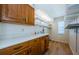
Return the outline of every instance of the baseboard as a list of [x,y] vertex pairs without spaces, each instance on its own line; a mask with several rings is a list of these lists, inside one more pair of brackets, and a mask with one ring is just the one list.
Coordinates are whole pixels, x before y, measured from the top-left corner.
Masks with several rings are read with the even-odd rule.
[[55,40],[50,40],[53,41],[63,43],[68,44],[68,42],[61,41]]

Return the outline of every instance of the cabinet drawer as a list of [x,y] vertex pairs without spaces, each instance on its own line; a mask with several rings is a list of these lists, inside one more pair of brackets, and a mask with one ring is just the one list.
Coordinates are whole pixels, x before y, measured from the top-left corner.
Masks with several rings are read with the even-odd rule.
[[13,55],[29,55],[30,53],[30,47],[26,47],[22,49],[21,50],[14,53]]

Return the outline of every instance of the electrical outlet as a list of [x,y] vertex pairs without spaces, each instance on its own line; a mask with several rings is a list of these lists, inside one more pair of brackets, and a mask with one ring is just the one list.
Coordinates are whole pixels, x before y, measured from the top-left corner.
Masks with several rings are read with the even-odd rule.
[[24,29],[21,30],[24,31]]

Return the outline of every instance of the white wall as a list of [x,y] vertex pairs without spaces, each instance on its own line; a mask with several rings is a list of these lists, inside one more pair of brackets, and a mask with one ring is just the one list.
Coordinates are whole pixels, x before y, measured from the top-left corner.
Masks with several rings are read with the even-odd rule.
[[[26,36],[28,36],[26,37],[34,35],[35,32],[39,32],[39,34],[41,34],[40,31],[42,31],[43,27],[38,26],[34,26],[24,25],[12,24],[4,23],[0,23],[0,40],[6,38],[11,38],[9,39],[14,38],[18,38]],[[45,34],[47,32],[47,28],[45,28]]]
[[42,10],[44,12],[53,20],[54,17],[57,17],[65,15],[65,11],[66,9],[65,4],[35,4],[35,8]]
[[52,12],[53,16],[53,17],[57,17],[64,16],[66,13],[65,14],[66,10],[65,4],[53,4],[53,12],[52,10],[53,14]]
[[64,21],[64,17],[62,17],[55,19],[53,22],[51,28],[52,26],[52,31],[51,36],[52,40],[60,42],[68,43],[68,35],[67,37],[68,33],[68,32],[65,28],[64,34],[58,34],[58,22],[63,21]]

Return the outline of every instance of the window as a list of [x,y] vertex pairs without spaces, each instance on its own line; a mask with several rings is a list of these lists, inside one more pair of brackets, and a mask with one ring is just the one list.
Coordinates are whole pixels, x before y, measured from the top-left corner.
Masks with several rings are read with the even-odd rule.
[[59,23],[58,21],[58,34],[64,34],[64,21],[60,21]]

